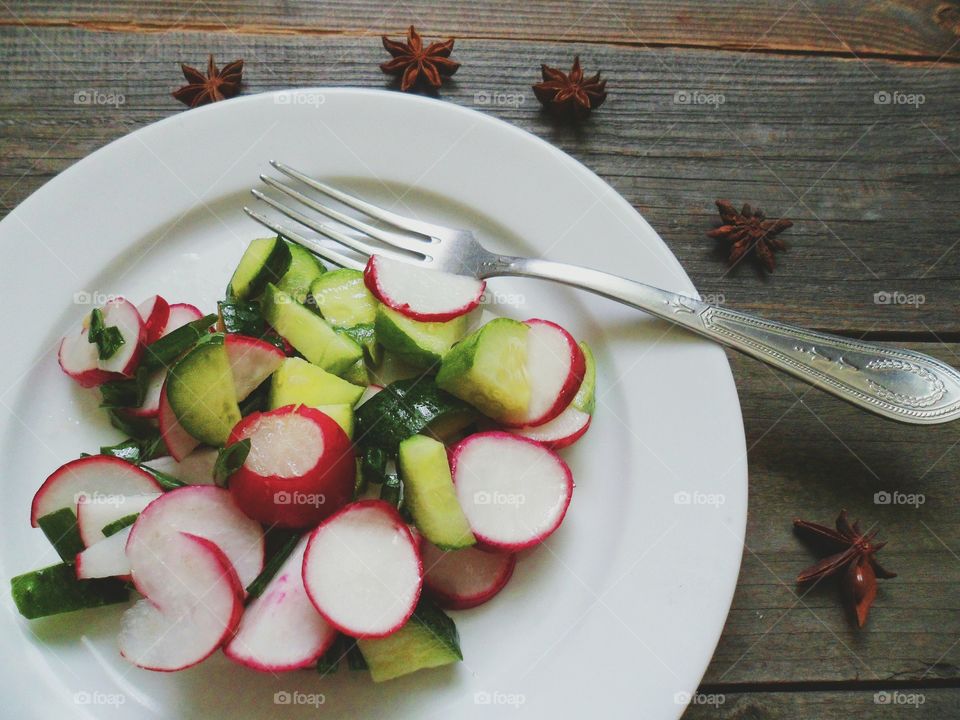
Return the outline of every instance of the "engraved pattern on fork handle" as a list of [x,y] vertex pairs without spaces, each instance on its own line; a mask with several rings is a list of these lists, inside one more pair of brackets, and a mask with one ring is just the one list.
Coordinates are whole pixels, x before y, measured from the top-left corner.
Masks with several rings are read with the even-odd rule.
[[538,259],[514,258],[500,256],[491,275],[508,275],[545,278],[581,288],[638,308],[770,364],[857,406],[893,420],[917,424],[937,424],[960,418],[960,373],[945,363],[917,352],[887,347],[813,331],[709,304],[695,298],[667,291],[600,271]]

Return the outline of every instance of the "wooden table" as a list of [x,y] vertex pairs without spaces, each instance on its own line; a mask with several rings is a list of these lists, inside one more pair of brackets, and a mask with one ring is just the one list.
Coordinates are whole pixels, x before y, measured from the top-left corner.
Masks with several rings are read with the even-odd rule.
[[[339,85],[383,87],[381,32],[399,36],[411,21],[430,38],[454,36],[461,69],[441,97],[494,114],[553,142],[600,174],[641,211],[677,255],[702,293],[741,309],[830,331],[917,348],[960,366],[960,221],[960,2],[935,0],[701,0],[499,1],[378,3],[371,0],[113,0],[0,0],[0,213],[5,213],[51,177],[108,141],[183,110],[168,94],[181,84],[178,62],[203,66],[210,51],[222,62],[244,57],[246,94],[293,86]],[[760,364],[731,354],[746,426],[751,482],[749,523],[737,596],[701,692],[722,695],[722,705],[692,705],[687,718],[960,717],[960,509],[957,489],[960,425],[910,428],[867,416]],[[842,506],[881,528],[885,564],[901,576],[882,585],[867,629],[851,629],[831,584],[800,595],[792,580],[812,559],[790,532],[794,516],[830,522]],[[767,277],[748,262],[730,270],[704,232],[715,224],[714,198],[747,201],[795,221],[775,274]],[[578,52],[588,72],[601,68],[609,79],[610,99],[581,129],[558,126],[539,112],[530,88],[541,62],[567,67]],[[896,490],[925,496],[919,507],[874,503],[875,492]],[[87,89],[124,96],[116,107],[76,104],[74,95]],[[482,103],[497,94],[520,98],[512,104]],[[879,691],[889,691],[890,705],[874,701]]]

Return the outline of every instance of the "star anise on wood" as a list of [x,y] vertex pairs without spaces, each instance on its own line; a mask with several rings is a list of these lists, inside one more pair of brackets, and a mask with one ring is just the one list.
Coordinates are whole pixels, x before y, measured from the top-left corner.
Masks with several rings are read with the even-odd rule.
[[602,105],[607,96],[605,79],[601,80],[599,72],[586,79],[579,62],[579,56],[575,56],[572,68],[569,74],[545,64],[541,65],[543,81],[532,86],[535,96],[547,109],[557,115],[568,119],[579,120],[585,118],[594,109]]
[[767,219],[762,210],[745,204],[739,212],[729,201],[720,199],[716,201],[723,225],[707,233],[708,237],[730,241],[729,263],[733,265],[748,253],[753,252],[755,256],[770,273],[775,269],[774,252],[786,250],[786,244],[776,236],[793,225],[792,221],[784,218],[773,220]]
[[442,84],[444,79],[453,75],[460,68],[460,63],[450,59],[455,40],[450,38],[442,42],[434,42],[425,47],[421,37],[412,25],[408,29],[407,42],[390,40],[387,36],[382,36],[383,46],[394,58],[379,65],[384,73],[400,77],[400,90],[405,91],[425,89],[437,90]]
[[817,563],[801,572],[797,578],[797,583],[804,584],[834,575],[840,575],[844,603],[860,628],[866,623],[869,610],[877,594],[877,578],[886,579],[896,577],[896,573],[885,570],[876,559],[876,554],[885,546],[887,542],[874,542],[876,531],[863,533],[857,520],[850,524],[846,510],[841,510],[836,522],[836,529],[815,523],[798,519],[794,521],[795,532],[821,552],[829,554]]
[[217,69],[212,53],[209,57],[206,74],[195,68],[181,63],[181,69],[188,84],[180,88],[172,93],[173,97],[192,108],[230,98],[239,94],[244,62],[241,58],[226,65],[221,69]]

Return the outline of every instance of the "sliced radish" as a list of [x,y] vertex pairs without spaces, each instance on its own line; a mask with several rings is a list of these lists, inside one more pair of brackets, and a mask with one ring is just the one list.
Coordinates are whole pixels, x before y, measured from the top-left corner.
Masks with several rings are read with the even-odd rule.
[[[264,558],[264,538],[261,526],[241,512],[227,490],[212,486],[190,486],[169,491],[143,510],[135,523],[127,547],[127,553],[130,558],[134,583],[143,595],[150,597],[149,586],[141,588],[140,568],[147,568],[148,574],[156,556],[166,557],[162,548],[172,534],[184,532],[208,539],[219,547],[233,566],[244,588],[262,571]],[[150,574],[143,582],[150,583]]]
[[542,319],[531,319],[526,321],[530,330],[527,336],[527,351],[526,366],[531,392],[530,401],[524,414],[505,423],[513,427],[536,426],[548,422],[560,414],[571,402],[584,378],[585,368],[584,354],[574,338],[565,330],[557,324]]
[[39,518],[65,508],[75,510],[80,499],[84,497],[106,502],[130,495],[161,493],[163,489],[150,474],[126,461],[112,456],[96,455],[82,458],[64,464],[47,478],[34,496],[31,509],[31,526],[36,527]]
[[125,376],[131,376],[136,368],[143,350],[146,333],[143,321],[136,307],[128,301],[122,298],[118,298],[105,304],[102,310],[104,326],[117,328],[123,338],[124,342],[112,356],[98,363],[100,369],[108,372],[119,373]]
[[88,579],[112,577],[122,577],[130,575],[130,564],[125,551],[127,541],[132,528],[128,527],[91,545],[76,556],[75,563],[76,575],[78,579]]
[[125,409],[126,413],[135,417],[146,418],[154,418],[158,416],[159,412],[161,393],[167,374],[165,369],[159,369],[150,374],[147,384],[143,403],[138,407]]
[[160,338],[168,324],[170,313],[170,306],[164,298],[158,295],[154,295],[137,306],[138,311],[144,323],[146,335],[144,342],[149,345]]
[[359,407],[367,401],[383,390],[382,386],[376,384],[372,384],[367,386],[357,402],[356,407]]
[[279,348],[263,340],[236,334],[227,334],[225,338],[225,346],[232,373],[238,402],[243,400],[280,367],[286,356]]
[[367,288],[382,302],[393,309],[415,320],[433,322],[446,321],[467,313],[479,305],[485,288],[485,282],[471,277],[422,268],[403,261],[372,254],[364,272],[364,278]]
[[80,385],[86,388],[95,387],[112,380],[121,378],[121,374],[108,372],[100,368],[97,347],[94,343],[88,342],[88,330],[84,327],[78,333],[66,336],[62,339],[58,352],[58,361],[62,370]]
[[538,544],[547,538],[561,523],[571,500],[573,487],[572,475],[566,463],[554,452],[533,440],[499,431],[473,434],[451,449],[451,468],[459,502],[478,541],[488,548],[513,552]]
[[160,497],[161,493],[145,493],[134,495],[106,496],[93,495],[80,497],[77,503],[77,522],[80,535],[85,547],[89,548],[105,539],[103,528],[109,524],[133,514],[138,514],[154,500]]
[[303,563],[303,581],[312,603],[328,622],[350,636],[360,638],[384,637],[400,628],[413,613],[422,588],[422,566],[417,542],[394,506],[380,500],[365,500],[351,504],[320,525],[310,536]]
[[218,448],[201,447],[195,450],[180,461],[171,456],[165,456],[146,461],[145,465],[152,469],[165,473],[189,485],[211,485],[215,483],[214,476],[214,469],[218,455]]
[[488,552],[472,547],[451,551],[443,551],[422,538],[421,549],[424,571],[424,587],[443,607],[460,610],[478,606],[495,596],[507,583],[513,573],[516,563],[516,554]]
[[183,326],[193,321],[201,319],[204,315],[196,306],[184,303],[178,303],[169,305],[169,315],[166,325],[163,329],[161,336],[166,335]]
[[559,415],[555,418],[542,425],[512,429],[511,432],[541,443],[554,450],[566,447],[577,441],[589,428],[592,419],[590,415],[576,408],[571,404]]
[[236,662],[261,671],[275,672],[299,669],[314,664],[318,658],[326,652],[339,633],[323,619],[311,602],[304,587],[302,572],[303,559],[308,537],[304,536],[263,592],[247,606],[235,635],[224,649],[224,653]]
[[200,445],[200,441],[188,433],[181,425],[170,405],[167,395],[168,384],[165,380],[161,393],[158,410],[158,419],[159,431],[170,454],[176,461],[181,461],[189,455]]
[[168,532],[160,545],[152,545],[155,540],[138,533],[135,526],[127,546],[127,553],[138,587],[145,597],[124,613],[119,638],[120,651],[123,657],[139,667],[159,671],[177,671],[196,665],[215,651],[233,634],[243,612],[242,587],[232,565],[217,545],[205,538],[182,532]]
[[249,438],[252,447],[243,464],[229,479],[229,488],[239,507],[251,517],[264,523],[293,528],[312,527],[341,508],[352,499],[356,476],[355,455],[349,439],[336,421],[315,408],[289,405],[269,412],[250,414],[236,425],[230,435],[227,445]]

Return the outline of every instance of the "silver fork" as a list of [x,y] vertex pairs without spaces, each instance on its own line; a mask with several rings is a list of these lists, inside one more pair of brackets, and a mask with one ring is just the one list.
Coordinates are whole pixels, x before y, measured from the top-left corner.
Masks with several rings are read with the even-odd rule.
[[[362,261],[278,223],[246,206],[245,212],[266,227],[332,263],[348,268],[363,269],[366,257],[374,253],[403,260],[417,266],[484,279],[499,276],[537,277],[584,289],[644,311],[768,363],[861,408],[898,421],[917,424],[945,423],[960,417],[960,373],[939,360],[917,352],[886,347],[767,320],[600,271],[541,259],[500,255],[486,250],[470,230],[454,229],[399,215],[325,184],[282,163],[271,161],[271,165],[283,175],[377,221],[379,226],[326,205],[290,185],[262,174],[263,183],[300,204],[300,209],[288,206],[256,189],[251,191],[255,197],[299,224],[361,255]],[[350,234],[301,212],[307,208],[361,234]]]

